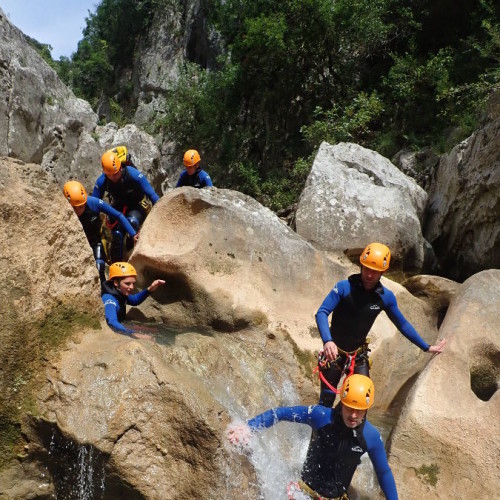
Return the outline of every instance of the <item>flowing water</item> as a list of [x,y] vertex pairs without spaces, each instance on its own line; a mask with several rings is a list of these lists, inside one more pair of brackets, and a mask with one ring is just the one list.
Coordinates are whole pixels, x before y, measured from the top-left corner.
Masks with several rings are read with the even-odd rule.
[[[262,412],[274,406],[291,406],[311,403],[311,401],[302,401],[285,369],[272,370],[265,347],[246,333],[238,340],[238,334],[230,334],[236,341],[230,341],[226,335],[205,329],[196,331],[177,330],[160,325],[135,325],[144,333],[152,334],[156,343],[168,350],[178,349],[180,344],[195,341],[201,337],[207,337],[223,346],[223,355],[237,360],[238,374],[242,380],[250,381],[250,386],[261,384],[264,388],[258,394],[258,406]],[[311,430],[308,426],[286,422],[282,422],[272,427],[252,434],[249,449],[244,450],[236,448],[226,443],[226,449],[235,454],[245,454],[254,468],[257,483],[253,491],[241,491],[241,499],[256,500],[255,490],[259,491],[258,500],[287,499],[287,486],[300,478],[301,468],[306,456]],[[52,468],[59,476],[58,499],[69,499],[88,500],[106,498],[105,460],[96,449],[88,445],[80,445],[63,439],[57,431],[53,433],[48,453],[53,459]],[[242,392],[247,389],[240,387],[225,374],[212,370],[202,361],[189,366],[211,397],[223,407],[235,422],[242,422],[254,416],[242,401]],[[374,497],[379,488],[370,460],[365,455],[354,477],[350,499],[355,500],[367,500]],[[385,441],[395,421],[391,416],[370,412],[370,420],[380,431]],[[219,498],[233,500],[227,492],[232,491],[237,487],[235,470],[228,466],[225,474],[226,494],[222,491]],[[181,352],[189,352],[188,348]]]
[[[285,422],[281,422],[274,426],[251,435],[250,451],[231,446],[233,452],[246,454],[254,467],[258,480],[258,486],[262,500],[287,499],[287,486],[300,478],[302,465],[306,457],[311,431],[310,426]],[[241,423],[255,415],[249,414],[246,408],[238,404],[238,393],[240,389],[222,376],[218,379],[217,374],[212,373],[204,378],[206,388],[214,399],[225,408],[235,423]],[[350,496],[351,500],[368,500],[380,491],[375,473],[367,454],[365,454],[353,480]],[[283,406],[291,406],[311,403],[301,401],[291,380],[286,378],[276,381],[270,371],[264,374],[264,378],[273,397],[262,408],[262,412],[279,402]],[[394,415],[383,415],[372,411],[369,418],[379,430],[385,443],[395,422]],[[162,328],[156,338],[157,343],[173,345],[175,341],[175,332]],[[256,368],[247,366],[244,356],[241,360],[241,369],[243,373]],[[229,484],[231,478],[227,477]],[[294,496],[299,500],[299,496]]]

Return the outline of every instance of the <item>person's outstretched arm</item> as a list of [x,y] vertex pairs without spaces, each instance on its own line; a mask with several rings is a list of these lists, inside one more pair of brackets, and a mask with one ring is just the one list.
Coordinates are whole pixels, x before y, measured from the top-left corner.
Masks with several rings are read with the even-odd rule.
[[378,481],[387,500],[398,500],[398,495],[394,477],[387,460],[387,456],[385,450],[379,431],[374,426],[368,422],[365,422],[363,433],[367,446],[367,450],[377,476]]
[[130,336],[134,335],[134,330],[129,329],[120,323],[118,319],[117,312],[119,306],[116,300],[112,295],[108,294],[103,294],[102,299],[104,306],[105,318],[108,325],[111,329],[117,333]]
[[324,407],[320,405],[314,405],[310,406],[298,406],[273,408],[259,415],[248,421],[248,426],[252,429],[268,428],[280,421],[286,421],[299,423],[309,425],[314,429],[318,429],[331,422],[332,408]]
[[135,294],[131,295],[127,297],[127,303],[132,306],[136,306],[141,304],[145,299],[161,285],[165,284],[165,280],[157,279],[151,283],[148,287]]
[[[111,217],[118,220],[123,228],[124,228],[131,237],[136,237],[136,232],[126,217],[120,212],[115,209],[110,205],[102,200],[94,197],[89,197],[88,199],[89,207],[95,211],[102,212]],[[98,200],[97,206],[93,209],[94,200]]]
[[300,423],[308,425],[314,429],[318,429],[331,422],[333,409],[318,405],[312,406],[303,406],[283,407],[273,408],[251,419],[245,424],[231,424],[226,431],[226,438],[233,444],[247,446],[250,441],[251,431],[254,431],[270,427],[281,421],[286,421]]
[[426,352],[441,353],[446,343],[446,339],[441,340],[437,345],[430,345],[422,338],[411,324],[403,315],[401,311],[399,310],[395,296],[392,292],[384,287],[384,294],[382,294],[386,314],[393,323],[404,336],[414,344]]

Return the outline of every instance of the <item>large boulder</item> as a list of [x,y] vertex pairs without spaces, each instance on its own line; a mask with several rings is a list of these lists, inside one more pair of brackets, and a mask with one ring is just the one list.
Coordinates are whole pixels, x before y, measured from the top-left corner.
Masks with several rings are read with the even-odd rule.
[[[290,383],[301,378],[297,364],[293,362],[293,347],[283,339],[269,339],[263,331],[243,331],[241,337],[184,330],[182,334],[173,336],[166,330],[158,335],[156,344],[115,334],[106,328],[103,332],[82,332],[76,343],[70,343],[60,357],[47,370],[47,382],[37,395],[40,417],[32,419],[28,432],[30,452],[47,467],[47,478],[60,498],[81,498],[83,490],[92,499],[102,494],[106,498],[154,499],[197,498],[237,498],[243,485],[249,498],[259,498],[255,477],[239,456],[229,453],[223,445],[224,430],[231,417],[247,418],[266,405],[297,404],[299,400]],[[310,388],[310,381],[303,380]]]
[[311,350],[320,347],[319,338],[315,330],[314,313],[334,282],[342,277],[344,270],[341,264],[327,258],[289,228],[271,211],[251,198],[236,191],[217,189],[178,188],[167,193],[154,207],[144,224],[139,241],[130,259],[146,281],[157,275],[165,277],[167,282],[162,313],[167,322],[208,325],[216,329],[234,331],[250,324],[268,324],[273,328],[283,328],[290,332],[299,346]]
[[[0,356],[2,362],[0,368],[0,498],[49,498],[52,490],[44,477],[45,471],[34,462],[22,462],[25,455],[24,440],[21,434],[21,424],[28,413],[34,411],[33,394],[44,380],[44,365],[54,350],[63,345],[75,325],[100,327],[97,317],[103,315],[99,294],[99,279],[93,256],[78,219],[64,197],[54,178],[38,165],[29,164],[10,158],[0,157],[0,230],[3,235],[0,244]],[[19,460],[11,461],[17,453]]]
[[[329,259],[292,231],[274,214],[251,198],[231,190],[180,188],[167,193],[155,206],[144,224],[139,241],[130,259],[137,268],[143,285],[159,275],[168,281],[164,290],[156,292],[159,303],[141,306],[142,317],[169,324],[202,325],[225,331],[237,331],[249,325],[265,325],[273,331],[286,330],[300,349],[312,354],[322,347],[313,315],[336,282],[357,271],[342,254]],[[373,376],[375,381],[382,381],[376,406],[387,408],[402,386],[424,367],[430,356],[405,340],[385,314],[380,314],[370,334],[374,363]],[[396,294],[402,311],[427,341],[432,344],[437,338],[437,318],[425,301],[414,298],[400,285],[384,278],[384,284]]]
[[500,465],[498,459],[500,437],[497,431],[500,420],[500,338],[498,327],[500,320],[500,270],[490,270],[476,274],[463,283],[451,304],[439,333],[449,340],[444,353],[430,363],[419,377],[411,393],[393,434],[390,449],[390,460],[402,499],[424,498],[428,499],[449,498],[497,498],[500,485]]
[[427,195],[413,180],[402,173],[387,159],[375,152],[352,143],[341,143],[334,146],[322,142],[298,204],[296,216],[296,229],[298,233],[319,248],[329,250],[344,251],[357,256],[370,241],[381,241],[391,248],[394,266],[402,267],[406,270],[420,271],[424,265],[427,246],[421,232],[421,223]]
[[433,246],[441,267],[441,272],[451,278],[460,281],[481,270],[500,267],[500,107],[495,102],[500,100],[500,93],[493,96],[487,123],[479,130],[456,146],[450,153],[443,156],[439,164],[429,192],[428,207],[424,232],[426,238]]

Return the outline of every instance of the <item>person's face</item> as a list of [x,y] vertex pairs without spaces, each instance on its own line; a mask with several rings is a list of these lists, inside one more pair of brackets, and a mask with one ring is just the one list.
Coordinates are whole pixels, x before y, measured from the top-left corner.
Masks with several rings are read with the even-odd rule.
[[367,290],[371,290],[376,286],[384,272],[374,270],[364,266],[361,266],[361,280],[363,287]]
[[189,176],[194,175],[198,166],[198,164],[194,164],[196,165],[187,166],[186,169],[188,173]]
[[80,217],[83,213],[85,210],[85,204],[78,206],[73,206],[74,211],[77,216]]
[[115,285],[116,287],[123,295],[128,296],[133,292],[136,281],[136,278],[132,276],[133,277],[127,277],[120,280],[115,280]]
[[122,175],[122,169],[120,168],[121,169],[117,172],[113,174],[106,174],[106,176],[111,182],[115,183],[119,181],[121,179]]
[[342,418],[345,425],[349,428],[355,428],[359,426],[362,422],[366,414],[366,410],[362,410],[351,408],[342,404],[341,411]]

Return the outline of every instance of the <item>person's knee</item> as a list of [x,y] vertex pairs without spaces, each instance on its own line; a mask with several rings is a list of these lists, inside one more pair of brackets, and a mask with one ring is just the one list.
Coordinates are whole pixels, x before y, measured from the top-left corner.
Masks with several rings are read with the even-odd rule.
[[123,233],[118,229],[114,229],[112,232],[112,237],[113,241],[118,242],[122,242],[124,237]]
[[140,227],[144,220],[144,218],[141,212],[137,210],[132,210],[127,214],[127,218],[130,223],[136,232],[138,231]]
[[370,376],[369,371],[369,365],[368,361],[366,361],[355,367],[354,373],[364,375],[368,377]]

